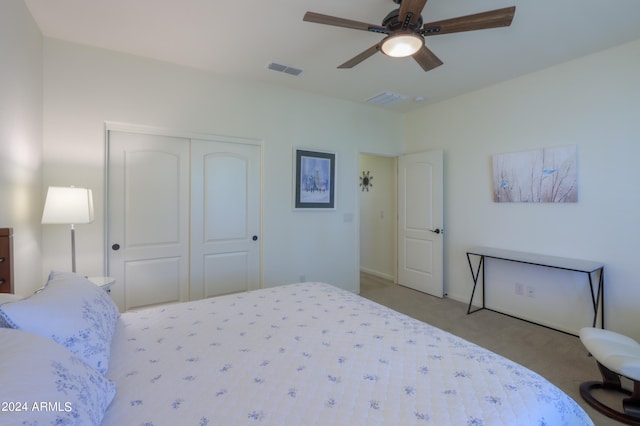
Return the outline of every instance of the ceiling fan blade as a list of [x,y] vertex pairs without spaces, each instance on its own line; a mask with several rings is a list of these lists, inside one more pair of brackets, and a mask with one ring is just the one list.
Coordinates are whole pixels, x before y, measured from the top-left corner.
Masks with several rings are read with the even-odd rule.
[[509,26],[514,16],[516,7],[512,6],[510,7],[449,19],[427,23],[423,27],[422,34],[426,36],[441,34],[470,31]]
[[427,72],[443,64],[443,62],[430,50],[424,45],[420,50],[413,55],[413,57],[418,64],[422,67],[425,72]]
[[328,25],[359,30],[379,32],[388,33],[389,31],[387,28],[377,25],[356,21],[343,18],[326,15],[313,12],[306,12],[303,18],[304,21]]
[[401,22],[405,21],[408,13],[412,15],[409,22],[411,24],[415,24],[420,18],[422,12],[426,4],[427,0],[403,0],[400,4],[399,18]]
[[338,67],[339,69],[352,68],[376,53],[380,50],[380,42],[357,55],[339,66]]

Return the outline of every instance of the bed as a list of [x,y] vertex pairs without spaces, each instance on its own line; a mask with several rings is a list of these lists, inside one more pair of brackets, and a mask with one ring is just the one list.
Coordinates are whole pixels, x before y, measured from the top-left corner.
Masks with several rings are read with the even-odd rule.
[[593,425],[592,421],[575,401],[537,374],[505,358],[448,333],[329,284],[312,282],[293,284],[119,314],[106,292],[76,274],[53,272],[43,290],[25,299],[0,302],[0,319],[4,354],[0,362],[1,424],[157,425],[310,425],[395,424],[410,425]]

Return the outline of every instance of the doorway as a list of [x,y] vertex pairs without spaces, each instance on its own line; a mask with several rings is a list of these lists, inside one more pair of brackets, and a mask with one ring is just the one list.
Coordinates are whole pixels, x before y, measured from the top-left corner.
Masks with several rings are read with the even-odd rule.
[[397,186],[396,182],[397,170],[397,159],[393,157],[362,153],[359,158],[359,164],[360,176],[359,180],[360,210],[360,271],[377,277],[396,282],[397,251],[396,247],[397,219]]
[[444,296],[443,261],[443,151],[431,151],[394,157],[362,153],[359,158],[360,178],[360,271],[375,276],[439,297]]

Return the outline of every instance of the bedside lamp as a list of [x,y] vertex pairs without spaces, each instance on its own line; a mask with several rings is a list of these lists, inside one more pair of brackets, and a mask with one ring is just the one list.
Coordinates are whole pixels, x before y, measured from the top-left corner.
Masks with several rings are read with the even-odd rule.
[[49,187],[47,194],[41,224],[70,224],[71,230],[72,268],[72,272],[76,273],[75,236],[75,224],[82,224],[91,223],[94,219],[94,215],[92,195],[92,190],[87,188],[67,187]]

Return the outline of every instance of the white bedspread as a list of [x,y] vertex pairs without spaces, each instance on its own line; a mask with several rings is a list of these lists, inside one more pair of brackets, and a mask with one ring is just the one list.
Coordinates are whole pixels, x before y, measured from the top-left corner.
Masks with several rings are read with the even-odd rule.
[[302,283],[122,314],[115,333],[107,376],[117,382],[117,392],[104,420],[103,425],[409,425],[588,425],[593,424],[577,403],[538,374],[476,345],[343,290],[323,283]]

